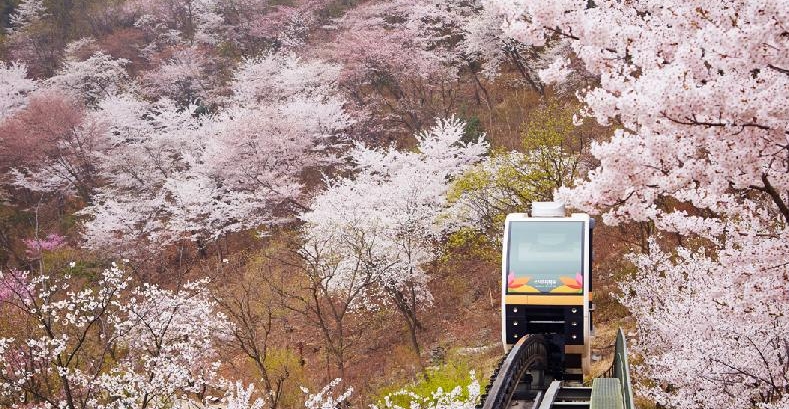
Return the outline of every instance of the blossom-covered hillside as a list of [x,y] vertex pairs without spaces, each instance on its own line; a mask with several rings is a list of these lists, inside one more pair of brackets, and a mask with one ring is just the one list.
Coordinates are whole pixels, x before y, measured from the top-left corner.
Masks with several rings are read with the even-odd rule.
[[595,372],[608,368],[615,327],[624,327],[635,353],[633,372],[640,406],[668,408],[789,408],[789,27],[789,4],[783,1],[439,0],[0,0],[0,407],[91,409],[130,408],[472,408],[500,355],[501,244],[506,214],[529,211],[532,202],[557,200],[597,218],[593,278],[596,308]]

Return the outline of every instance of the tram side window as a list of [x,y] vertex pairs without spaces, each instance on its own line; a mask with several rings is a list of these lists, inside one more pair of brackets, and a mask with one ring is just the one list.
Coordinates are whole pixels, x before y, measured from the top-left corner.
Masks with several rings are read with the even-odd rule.
[[584,222],[571,221],[554,222],[542,221],[520,221],[510,223],[509,232],[507,266],[508,275],[507,293],[583,293]]

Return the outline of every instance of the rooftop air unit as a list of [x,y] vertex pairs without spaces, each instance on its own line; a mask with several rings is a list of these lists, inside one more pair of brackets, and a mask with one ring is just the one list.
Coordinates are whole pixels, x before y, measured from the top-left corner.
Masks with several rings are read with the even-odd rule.
[[565,217],[565,208],[563,203],[559,202],[532,202],[532,217]]

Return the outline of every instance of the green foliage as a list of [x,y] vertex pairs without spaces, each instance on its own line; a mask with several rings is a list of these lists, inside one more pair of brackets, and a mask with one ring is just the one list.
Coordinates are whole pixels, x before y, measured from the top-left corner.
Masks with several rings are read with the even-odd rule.
[[527,153],[531,179],[535,182],[535,189],[545,196],[550,195],[554,189],[565,186],[571,186],[577,175],[579,160],[579,154],[584,145],[582,133],[573,123],[573,115],[578,110],[576,106],[562,106],[553,100],[532,112],[521,133],[521,142],[523,151]]
[[299,386],[309,384],[307,374],[304,369],[304,363],[301,357],[296,354],[292,349],[270,346],[268,352],[268,356],[266,360],[266,367],[271,381],[275,383],[282,379],[281,390],[281,404],[285,407],[298,407],[303,404],[304,396]]
[[[423,399],[430,398],[434,392],[440,388],[445,392],[450,391],[459,385],[463,388],[462,398],[468,399],[468,390],[464,387],[471,382],[470,373],[474,369],[468,361],[464,360],[457,360],[428,370],[428,377],[407,385],[395,386],[386,387],[378,392],[376,400],[379,407],[385,406],[381,403],[388,394],[391,402],[402,407],[409,407],[414,398],[410,394],[417,395]],[[486,386],[479,380],[483,389]]]
[[[111,262],[93,257],[93,255],[68,246],[63,248],[52,251],[44,251],[42,255],[42,260],[45,270],[57,274],[67,274],[75,278],[83,278],[91,281],[95,280],[100,276],[104,269],[109,268]],[[118,261],[119,267],[123,268],[126,266]]]
[[484,132],[482,124],[480,118],[474,115],[467,118],[462,118],[466,124],[464,130],[464,134],[460,141],[465,143],[476,142],[480,136],[484,136]]
[[497,251],[503,231],[503,225],[507,214],[515,212],[527,212],[532,201],[552,201],[554,191],[560,187],[571,186],[578,173],[581,152],[584,146],[582,132],[573,123],[573,114],[578,107],[561,105],[556,102],[550,102],[532,111],[521,132],[521,152],[494,150],[486,161],[474,167],[456,180],[450,190],[447,197],[461,213],[452,215],[464,219],[470,227],[454,233],[448,243],[450,248],[478,248],[482,241],[473,234],[473,228],[487,236],[487,243],[490,247],[489,253]]
[[448,263],[451,259],[461,255],[467,258],[477,259],[495,263],[499,263],[501,254],[497,246],[497,241],[492,239],[489,235],[483,235],[473,229],[465,227],[454,232],[448,236],[444,250],[440,258],[440,263]]
[[463,195],[473,191],[498,191],[506,193],[503,197],[499,198],[498,202],[507,202],[515,204],[525,203],[546,198],[552,192],[543,188],[542,173],[532,170],[526,157],[516,152],[505,152],[495,149],[491,154],[489,160],[472,168],[456,180],[449,192],[448,197],[450,201],[459,200]]
[[525,123],[521,132],[523,148],[525,152],[542,149],[546,147],[562,147],[568,150],[576,129],[576,127],[573,123],[573,115],[577,111],[577,107],[573,105],[567,106],[563,106],[555,101],[551,101],[546,104],[539,107],[529,114],[529,118]]

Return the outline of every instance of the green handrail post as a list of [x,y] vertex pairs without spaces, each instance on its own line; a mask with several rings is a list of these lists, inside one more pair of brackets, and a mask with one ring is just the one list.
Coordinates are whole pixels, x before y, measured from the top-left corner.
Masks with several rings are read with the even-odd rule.
[[615,354],[613,366],[614,372],[614,377],[618,379],[620,383],[625,409],[635,409],[631,383],[627,353],[627,349],[625,336],[623,330],[619,327],[617,334],[615,346]]

